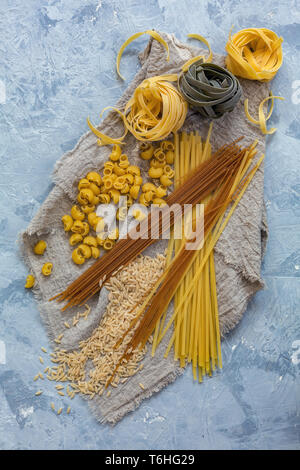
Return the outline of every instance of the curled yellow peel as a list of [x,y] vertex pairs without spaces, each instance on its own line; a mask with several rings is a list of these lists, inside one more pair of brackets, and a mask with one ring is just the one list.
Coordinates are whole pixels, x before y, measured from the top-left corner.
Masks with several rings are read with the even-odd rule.
[[164,46],[167,52],[167,59],[165,60],[169,61],[169,48],[167,42],[155,31],[147,30],[147,31],[135,33],[126,40],[121,47],[117,56],[116,64],[117,72],[119,76],[122,80],[126,79],[121,75],[119,67],[120,67],[120,61],[123,53],[126,47],[132,42],[136,39],[145,34],[148,34]]
[[212,52],[211,47],[208,41],[202,36],[198,34],[188,34],[187,36],[190,38],[196,39],[202,42],[208,47],[209,53],[208,57],[206,58],[202,55],[197,56],[190,59],[182,66],[182,71],[185,72],[188,70],[189,66],[195,62],[196,62],[201,59],[205,62],[211,62],[212,58]]
[[[276,128],[271,128],[268,130],[266,126],[268,120],[271,116],[273,111],[274,103],[274,99],[277,99],[284,100],[284,98],[279,96],[274,96],[271,91],[269,96],[267,98],[263,99],[259,105],[258,115],[259,119],[257,120],[252,117],[249,112],[248,105],[248,99],[245,99],[244,105],[245,111],[246,117],[247,115],[248,120],[254,124],[259,125],[261,130],[263,134],[272,134],[278,129]],[[264,105],[268,100],[271,100],[271,104],[270,109],[267,115],[265,115],[263,107]]]

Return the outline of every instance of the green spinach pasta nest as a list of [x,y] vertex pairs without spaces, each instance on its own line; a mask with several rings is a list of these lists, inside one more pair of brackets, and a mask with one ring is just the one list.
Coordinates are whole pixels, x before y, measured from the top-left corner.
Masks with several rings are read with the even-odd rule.
[[180,90],[187,102],[203,116],[209,118],[220,118],[224,113],[232,111],[241,98],[242,91],[239,81],[232,73],[220,66],[210,63],[203,63],[202,59],[190,65],[186,72],[181,74],[179,78],[179,84]]

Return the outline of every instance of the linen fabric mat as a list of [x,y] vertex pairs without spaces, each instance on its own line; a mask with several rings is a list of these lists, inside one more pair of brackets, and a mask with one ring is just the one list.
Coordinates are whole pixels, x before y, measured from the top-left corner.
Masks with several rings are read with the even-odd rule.
[[[64,335],[60,347],[69,350],[77,349],[79,341],[87,339],[98,325],[107,303],[107,292],[105,288],[89,302],[91,312],[86,321],[82,320],[74,327],[65,330],[63,322],[68,321],[79,311],[77,307],[62,313],[60,309],[61,305],[47,300],[65,288],[86,269],[90,262],[81,267],[75,266],[71,259],[71,250],[62,226],[61,217],[68,212],[76,200],[78,181],[90,171],[100,170],[109,156],[112,146],[98,147],[96,135],[88,131],[80,139],[74,149],[64,154],[56,164],[53,175],[54,187],[27,228],[20,236],[20,244],[23,258],[36,279],[35,293],[40,313],[51,342],[63,331]],[[215,261],[220,323],[222,335],[230,331],[240,320],[249,300],[255,292],[263,287],[260,271],[267,235],[263,189],[264,170],[262,165],[251,182],[215,248]],[[96,397],[88,403],[99,421],[114,424],[130,411],[134,410],[145,399],[176,379],[183,371],[173,359],[172,351],[167,359],[162,357],[170,336],[166,336],[152,359],[149,347],[144,362],[144,369],[124,383],[113,389],[110,397]],[[249,98],[249,110],[255,116],[260,101],[268,95],[268,84],[240,79],[244,95],[234,110],[214,122],[211,142],[213,151],[241,136],[245,136],[243,147],[258,139],[258,155],[265,152],[265,138],[257,127],[247,121],[243,107],[244,98]],[[193,56],[206,52],[178,41],[173,34],[160,33],[168,43],[170,51],[170,61],[166,62],[166,52],[162,45],[151,38],[144,52],[140,54],[141,68],[116,106],[122,110],[139,83],[147,77],[169,73],[179,73],[182,65]],[[139,159],[139,142],[129,133],[126,138],[125,151],[131,163],[139,165],[142,170],[142,177],[146,178],[149,163]],[[46,279],[41,273],[41,258],[33,254],[33,246],[42,237],[47,243],[47,261],[53,262],[54,267],[52,275]],[[202,137],[206,138],[209,122],[190,109],[182,131],[199,131]],[[121,136],[124,129],[119,117],[112,111],[98,128],[103,132],[113,137]],[[164,251],[167,242],[162,240],[147,249],[144,253],[153,256]],[[225,56],[214,55],[213,62],[225,67]],[[142,382],[145,390],[137,385]],[[170,304],[169,313],[173,310]]]

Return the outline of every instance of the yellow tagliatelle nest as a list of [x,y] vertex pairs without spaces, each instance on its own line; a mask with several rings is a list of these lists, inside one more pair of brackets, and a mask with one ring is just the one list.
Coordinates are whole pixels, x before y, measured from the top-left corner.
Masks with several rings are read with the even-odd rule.
[[143,81],[136,89],[132,97],[127,104],[124,112],[126,119],[125,123],[128,130],[140,141],[156,141],[164,139],[172,132],[175,132],[181,128],[185,120],[187,112],[188,105],[179,92],[171,82],[177,80],[177,75],[166,75],[162,76],[152,77]]
[[230,31],[229,39],[226,45],[226,50],[228,53],[226,60],[226,65],[229,71],[237,76],[252,80],[269,81],[274,77],[281,66],[283,58],[282,53],[282,46],[283,38],[277,36],[275,32],[265,28],[251,28],[241,30],[232,36]]
[[157,141],[165,139],[170,133],[175,132],[181,128],[187,115],[188,105],[177,89],[171,82],[177,82],[177,74],[166,75],[153,77],[144,80],[136,89],[133,95],[126,105],[123,113],[116,108],[109,108],[116,111],[122,118],[125,128],[123,136],[116,138],[112,138],[102,133],[88,121],[88,125],[98,138],[98,145],[117,144],[122,144],[128,130],[140,141]]

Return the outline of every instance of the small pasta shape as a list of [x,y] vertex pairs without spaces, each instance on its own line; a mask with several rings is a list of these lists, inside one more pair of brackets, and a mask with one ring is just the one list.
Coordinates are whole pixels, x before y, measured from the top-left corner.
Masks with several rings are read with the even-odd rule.
[[154,153],[155,160],[156,158],[160,163],[164,163],[166,161],[166,157],[164,152],[160,149],[157,149]]
[[41,271],[44,276],[50,276],[52,272],[53,264],[49,262],[45,263],[42,267],[42,270]]
[[113,147],[112,151],[110,155],[110,159],[113,161],[118,161],[122,153],[121,147],[119,145],[115,144]]
[[121,168],[117,165],[115,165],[113,171],[114,169],[114,173],[118,176],[124,176],[122,175],[126,174],[126,169],[122,168]]
[[98,219],[96,223],[95,222],[94,230],[98,233],[100,233],[104,231],[106,224],[105,220],[103,218],[99,217],[98,218]]
[[164,175],[160,176],[160,182],[162,185],[163,186],[167,187],[172,185],[173,183],[171,179],[169,179],[167,175],[163,174]]
[[156,188],[156,197],[159,198],[163,198],[167,193],[167,189],[165,187],[161,186],[160,186]]
[[97,247],[93,247],[92,245],[91,250],[92,256],[94,259],[98,259],[100,255],[100,249]]
[[97,247],[97,239],[95,237],[88,235],[90,236],[85,237],[83,241],[83,244],[86,245],[90,246],[90,247],[94,246],[92,247]]
[[107,177],[103,178],[103,184],[106,191],[107,189],[107,191],[113,188],[114,183],[112,178],[109,176],[105,176]]
[[88,179],[84,178],[80,180],[78,184],[78,188],[79,192],[80,190],[85,188],[89,188],[90,183]]
[[162,142],[161,143],[161,148],[165,151],[174,151],[174,144],[170,141],[166,140]]
[[[71,216],[69,215],[64,215],[61,219],[64,225],[64,230],[67,232],[71,230],[74,222]],[[36,253],[39,254],[41,253]],[[42,252],[41,254],[43,254]]]
[[35,283],[35,277],[32,275],[28,275],[26,279],[25,288],[28,288],[29,289],[33,287]]
[[134,185],[138,185],[138,186],[142,185],[143,181],[143,178],[140,176],[136,175],[134,179]]
[[84,205],[91,204],[93,200],[94,196],[94,194],[92,190],[88,188],[85,188],[81,189],[77,197],[78,202],[82,205]]
[[85,206],[81,206],[81,210],[86,214],[87,214],[91,213],[95,211],[95,206],[93,205],[83,205]]
[[85,237],[87,234],[88,236],[88,234],[90,230],[89,224],[86,222],[82,222],[83,226],[82,236]]
[[140,168],[136,165],[130,165],[127,169],[127,171],[128,173],[133,175],[134,176],[140,176],[141,170],[140,172]]
[[95,207],[96,206],[98,205],[100,201],[99,196],[94,196],[93,201],[92,199],[92,203]]
[[140,222],[146,218],[147,214],[145,214],[142,210],[138,209],[134,209],[132,213],[133,217],[138,221]]
[[100,202],[106,204],[108,204],[110,201],[110,195],[105,193],[104,193],[100,195],[99,198]]
[[80,220],[80,221],[84,220],[85,216],[85,215],[80,209],[77,205],[73,205],[71,209],[71,215],[74,220]]
[[129,163],[128,158],[126,154],[122,154],[120,157],[119,164],[120,167],[124,169],[127,169],[129,167]]
[[103,244],[103,247],[106,251],[107,249],[107,251],[112,249],[115,243],[113,240],[106,239]]
[[123,176],[125,177],[127,182],[132,185],[134,181],[134,176],[132,174],[128,173]]
[[121,189],[121,194],[127,194],[129,191],[130,187],[128,183],[126,182]]
[[77,233],[82,234],[84,231],[84,226],[82,221],[76,220],[75,220],[72,225],[71,230],[73,233]]
[[173,164],[174,162],[174,160],[175,156],[173,151],[170,150],[166,152],[166,163],[169,164]]
[[84,244],[80,244],[77,249],[78,251],[78,253],[82,254],[82,255],[85,259],[89,259],[91,256],[91,250],[90,246]]
[[169,166],[171,165],[165,165],[164,169],[163,170],[164,174],[168,176],[169,178],[173,178],[174,176],[174,170]]
[[120,196],[120,191],[116,189],[113,189],[109,190],[108,194],[109,194],[114,204],[117,204],[119,202]]
[[160,198],[154,198],[153,200],[153,204],[158,205],[160,207],[162,207],[166,205],[167,204],[166,201]]
[[111,240],[117,240],[119,237],[119,231],[117,227],[115,229],[108,233],[108,239]]
[[135,185],[130,188],[130,194],[133,199],[137,199],[138,198],[139,190],[140,192],[140,187],[139,185]]
[[149,206],[149,202],[145,199],[145,193],[142,193],[139,199],[139,203],[147,207]]
[[84,263],[85,261],[85,259],[81,251],[78,250],[78,248],[75,248],[72,253],[72,259],[75,264],[80,265]]
[[126,184],[126,180],[124,176],[119,176],[121,177],[117,177],[113,184],[114,188],[118,190],[121,190],[124,186]]
[[95,184],[99,187],[101,186],[102,179],[100,174],[96,172],[92,171],[87,174],[86,178],[90,183],[94,183]]
[[90,185],[89,189],[91,189],[96,197],[97,196],[100,194],[100,188],[94,183],[90,183]]
[[163,168],[165,166],[165,162],[160,162],[156,159],[152,159],[150,162],[150,167],[155,168]]
[[114,163],[111,161],[106,161],[104,164],[104,168],[109,168],[113,169],[114,167]]
[[127,207],[130,207],[133,203],[134,202],[132,197],[131,195],[127,195],[126,203]]
[[147,143],[143,143],[142,145],[141,143],[141,150],[140,157],[144,160],[149,160],[152,158],[154,151],[154,146],[151,144]]
[[93,213],[88,214],[88,221],[92,226],[95,225],[98,219],[98,217],[96,213],[95,212],[91,212]]
[[150,202],[151,202],[155,193],[156,192],[149,190],[151,191],[148,191],[142,194],[144,194],[144,197],[145,201]]
[[[46,249],[47,245],[45,241],[43,240],[41,240],[37,242],[34,247],[34,253],[38,255],[43,255]],[[71,222],[69,218],[70,216],[67,215],[62,218],[64,225],[65,226],[67,225],[67,229],[69,226],[68,222],[73,224],[73,219]],[[63,220],[64,218],[65,217],[66,217],[65,221]],[[68,231],[66,228],[65,229],[65,231]],[[69,229],[70,231],[70,228]]]
[[148,172],[149,176],[154,179],[156,179],[160,178],[163,174],[163,169],[161,168],[155,168],[151,167]]
[[124,207],[120,207],[117,212],[117,219],[121,221],[124,221],[126,219],[128,210],[127,207],[128,206],[122,206]]
[[152,191],[156,192],[157,188],[153,183],[148,182],[146,183],[142,186],[142,192]]
[[105,241],[107,238],[107,233],[105,232],[100,232],[102,233],[98,233],[96,238],[97,240],[97,242],[98,246],[102,246],[102,248]]
[[114,167],[106,167],[108,168],[104,168],[103,172],[104,178],[105,180],[105,177],[109,176],[113,173]]
[[73,233],[75,234],[72,234],[69,240],[69,244],[72,246],[74,246],[79,243],[81,243],[83,239],[82,235],[78,233]]

